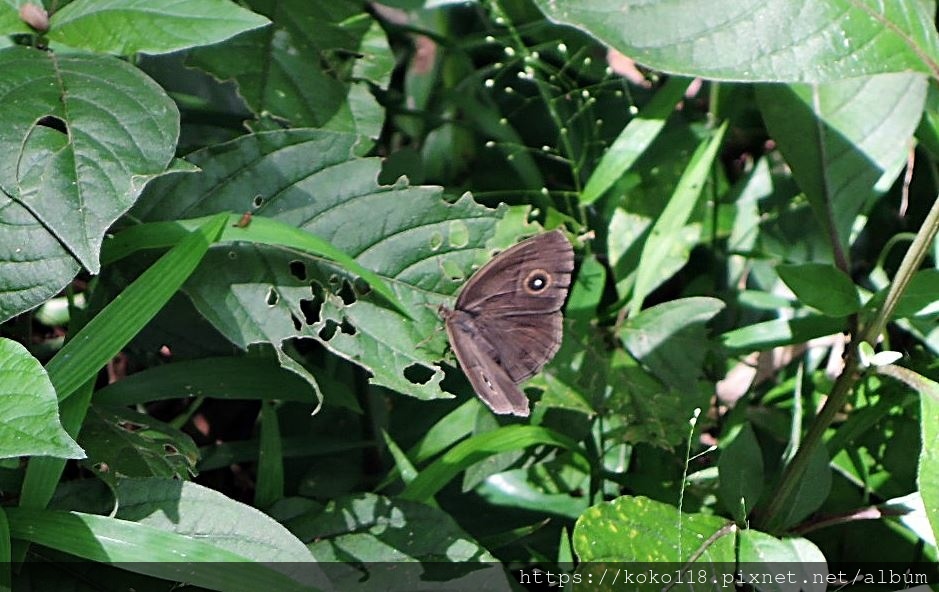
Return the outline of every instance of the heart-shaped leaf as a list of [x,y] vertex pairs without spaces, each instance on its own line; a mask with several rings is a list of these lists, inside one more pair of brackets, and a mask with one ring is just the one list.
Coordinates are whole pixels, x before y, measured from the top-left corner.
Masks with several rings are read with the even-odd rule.
[[164,171],[171,160],[179,131],[179,117],[175,105],[157,84],[124,61],[98,56],[60,55],[20,47],[0,49],[0,109],[4,114],[4,125],[0,130],[0,152],[8,156],[0,160],[0,270],[4,285],[0,293],[0,320],[6,319],[51,297],[73,278],[80,264],[95,274],[99,269],[98,255],[105,232],[114,221],[130,208],[147,182]]

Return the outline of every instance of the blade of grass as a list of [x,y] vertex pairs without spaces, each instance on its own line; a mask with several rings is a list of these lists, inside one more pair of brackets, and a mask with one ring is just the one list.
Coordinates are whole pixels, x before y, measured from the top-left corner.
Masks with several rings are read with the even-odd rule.
[[111,405],[129,405],[176,398],[202,396],[220,399],[241,399],[252,400],[272,398],[283,401],[316,402],[309,387],[302,379],[278,366],[276,360],[269,357],[238,356],[234,357],[213,357],[175,362],[138,372],[98,390],[94,395],[94,402]]
[[555,446],[568,450],[581,460],[583,469],[589,472],[589,462],[585,453],[573,440],[548,429],[535,426],[512,425],[474,436],[457,444],[419,474],[409,483],[401,494],[402,498],[414,501],[425,502],[433,496],[461,471],[493,455],[509,451],[519,450],[530,446],[542,444]]
[[182,240],[130,285],[75,335],[45,367],[61,401],[66,399],[80,386],[91,378],[133,338],[159,311],[192,273],[208,249],[217,239],[228,219],[228,215],[222,214],[210,218]]
[[[21,489],[19,505],[24,508],[44,509],[52,498],[66,463],[65,459],[49,457],[32,457],[27,467]],[[77,390],[76,395],[60,403],[60,417],[64,430],[77,440],[81,426],[87,413],[94,387],[93,378]],[[28,544],[17,540],[13,549],[13,560],[18,564],[25,560]]]
[[[385,443],[395,462],[395,468],[394,475],[399,476],[404,483],[408,484],[416,478],[418,472],[406,454],[385,430],[382,430],[382,435]],[[394,480],[388,480],[389,483]]]
[[630,121],[604,155],[589,179],[580,197],[581,205],[588,205],[596,201],[627,172],[656,138],[688,87],[692,79],[672,76],[657,92],[655,96],[635,118]]
[[12,566],[11,559],[12,555],[10,527],[5,513],[0,510],[0,592],[8,592],[12,590]]
[[705,181],[710,173],[727,127],[726,121],[710,138],[702,142],[692,157],[667,205],[655,222],[643,247],[632,296],[629,306],[629,317],[635,316],[641,309],[644,300],[660,279],[661,263],[669,255],[680,235],[679,230],[685,226],[701,194]]
[[71,512],[17,508],[5,508],[12,536],[93,561],[114,563],[127,570],[167,580],[184,581],[191,585],[216,590],[253,592],[257,590],[312,590],[308,583],[302,583],[274,569],[272,564],[258,563],[207,542],[151,526],[109,517]]
[[459,440],[472,434],[482,405],[478,399],[473,397],[462,404],[435,423],[424,435],[421,439],[406,452],[402,453],[413,473],[406,476],[400,472],[403,468],[395,455],[396,465],[375,489],[380,491],[388,487],[400,478],[407,484],[416,477],[417,472],[410,463],[421,463],[445,450]]
[[[327,241],[311,233],[275,219],[258,216],[253,218],[246,226],[239,226],[242,216],[228,213],[228,222],[223,229],[219,242],[236,241],[263,244],[294,249],[333,261],[364,280],[380,295],[406,317],[411,318],[410,314],[391,289],[379,275],[364,267],[353,258]],[[106,242],[101,257],[102,265],[115,261],[141,249],[167,248],[178,242],[185,233],[205,222],[206,218],[142,224],[128,228]]]
[[255,493],[255,507],[262,508],[267,508],[284,496],[284,480],[283,453],[281,443],[281,433],[275,403],[267,401],[262,403],[261,412],[259,459],[257,471],[257,481]]

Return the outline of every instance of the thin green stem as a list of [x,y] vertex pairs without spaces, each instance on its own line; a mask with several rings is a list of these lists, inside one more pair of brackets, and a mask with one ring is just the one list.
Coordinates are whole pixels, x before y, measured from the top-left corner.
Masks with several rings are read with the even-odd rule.
[[763,515],[760,522],[763,527],[771,531],[781,527],[781,511],[785,508],[803,475],[814,450],[821,442],[825,432],[831,425],[836,415],[844,406],[851,391],[861,375],[858,368],[858,343],[865,342],[874,345],[893,313],[899,300],[928,253],[939,229],[939,195],[901,263],[883,304],[872,321],[859,331],[859,336],[852,340],[846,356],[844,370],[837,379],[827,400],[802,442],[791,463],[787,466],[775,495]]

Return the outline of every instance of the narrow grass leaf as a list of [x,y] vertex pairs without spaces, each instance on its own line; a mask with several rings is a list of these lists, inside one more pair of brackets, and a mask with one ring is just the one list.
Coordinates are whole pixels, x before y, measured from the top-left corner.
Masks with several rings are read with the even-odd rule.
[[679,232],[687,223],[696,204],[713,165],[727,127],[726,122],[708,139],[701,143],[691,160],[668,203],[654,224],[649,237],[643,247],[629,308],[630,316],[634,316],[641,308],[644,300],[653,287],[660,282],[661,263],[668,257],[679,236]]
[[261,417],[259,459],[257,474],[257,483],[255,493],[255,507],[262,508],[267,508],[284,496],[284,478],[283,455],[281,444],[281,432],[276,408],[274,402],[263,402],[261,409]]
[[603,156],[587,183],[580,197],[581,205],[588,205],[596,201],[627,172],[657,137],[690,83],[690,78],[674,77],[668,80],[638,115],[629,122]]
[[120,294],[63,347],[47,365],[46,369],[61,401],[67,398],[82,384],[91,378],[113,357],[160,311],[171,296],[175,294],[199,263],[205,253],[218,236],[229,217],[221,213],[207,220],[146,271]]
[[587,458],[576,442],[565,436],[541,427],[516,425],[503,427],[493,431],[479,434],[457,444],[419,474],[402,492],[402,498],[415,501],[427,501],[459,473],[472,465],[496,454],[523,449],[533,445],[543,444],[555,446],[572,452],[582,460],[585,471],[588,465]]
[[287,590],[311,590],[265,564],[249,562],[245,557],[203,541],[143,524],[102,516],[71,512],[17,508],[6,508],[11,534],[16,537],[92,561],[121,564],[124,569],[164,579],[184,581],[190,584],[213,590],[253,592],[266,589]]

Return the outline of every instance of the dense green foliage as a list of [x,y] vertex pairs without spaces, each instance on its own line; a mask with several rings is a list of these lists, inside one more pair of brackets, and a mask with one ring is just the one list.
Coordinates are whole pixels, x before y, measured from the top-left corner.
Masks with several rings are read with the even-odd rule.
[[[939,44],[932,2],[705,0],[586,2],[575,0],[391,1],[383,5],[347,0],[198,0],[46,0],[49,18],[23,0],[0,0],[0,359],[0,587],[48,589],[70,580],[78,560],[91,590],[96,576],[126,588],[168,591],[177,580],[216,590],[347,588],[354,583],[409,591],[431,572],[453,589],[509,589],[515,568],[539,565],[586,578],[599,562],[696,562],[723,570],[750,564],[935,561],[939,514],[939,413],[936,246],[939,139],[934,81],[939,80]],[[560,226],[572,240],[578,259],[558,356],[525,386],[534,410],[529,418],[496,417],[477,399],[452,357],[438,313],[475,269],[525,236]],[[383,572],[381,562],[405,562],[417,569]],[[37,570],[11,568],[22,561],[54,561]],[[499,560],[496,568],[473,571],[460,565]]]

